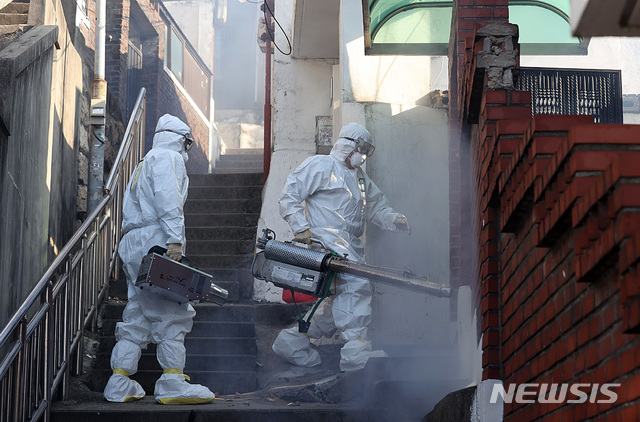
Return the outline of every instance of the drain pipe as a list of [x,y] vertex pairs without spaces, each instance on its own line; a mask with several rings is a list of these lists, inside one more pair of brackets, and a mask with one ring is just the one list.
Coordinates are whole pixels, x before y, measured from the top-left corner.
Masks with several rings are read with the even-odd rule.
[[[263,180],[265,183],[269,175],[271,156],[271,114],[272,110],[271,99],[271,66],[272,44],[276,40],[267,39],[265,56],[265,94],[264,117],[264,135],[263,174]],[[265,24],[268,32],[274,37],[273,31],[269,32],[271,25],[271,13],[265,13]],[[275,0],[267,0],[268,5],[272,13],[275,13],[274,4]]]
[[106,24],[106,0],[96,0],[95,51],[94,76],[91,87],[90,140],[89,139],[90,151],[88,196],[87,212],[88,214],[95,209],[102,199],[104,194],[104,144],[106,140],[105,133],[107,83],[105,79],[105,46]]

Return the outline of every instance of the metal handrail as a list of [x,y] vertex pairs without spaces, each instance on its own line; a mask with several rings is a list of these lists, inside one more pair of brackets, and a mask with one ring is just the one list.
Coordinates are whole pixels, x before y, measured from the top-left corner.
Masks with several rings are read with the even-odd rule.
[[84,331],[95,318],[100,304],[108,293],[110,277],[118,278],[120,266],[117,256],[118,245],[121,233],[122,213],[122,200],[133,169],[143,155],[144,144],[146,93],[144,87],[140,92],[130,119],[117,157],[105,187],[105,196],[67,243],[0,334],[0,422],[49,421],[51,403],[56,393],[63,399],[68,398],[70,374],[81,375]]

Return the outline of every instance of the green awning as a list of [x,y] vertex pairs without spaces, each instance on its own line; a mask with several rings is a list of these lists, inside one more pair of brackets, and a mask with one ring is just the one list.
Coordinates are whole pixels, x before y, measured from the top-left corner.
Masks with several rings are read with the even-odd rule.
[[[368,29],[370,40],[368,47],[368,54],[399,54],[446,55],[449,42],[453,2],[434,0],[368,0],[370,21]],[[587,53],[586,44],[581,39],[572,36],[569,20],[569,0],[511,0],[509,7],[510,22],[519,25],[519,39],[522,54],[542,54],[583,55]]]

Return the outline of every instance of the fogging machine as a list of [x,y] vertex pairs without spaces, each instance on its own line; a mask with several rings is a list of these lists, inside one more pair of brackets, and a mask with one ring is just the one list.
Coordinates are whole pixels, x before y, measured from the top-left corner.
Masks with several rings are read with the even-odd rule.
[[323,250],[319,250],[302,247],[289,242],[275,241],[275,233],[269,229],[263,229],[263,236],[257,240],[256,248],[261,250],[256,252],[252,266],[252,272],[255,278],[270,282],[279,287],[295,292],[311,295],[320,299],[314,307],[306,322],[299,318],[300,332],[306,332],[310,320],[321,301],[329,295],[331,284],[336,273],[344,273],[366,278],[374,282],[378,282],[438,297],[451,297],[451,289],[447,286],[435,283],[429,281],[428,277],[418,276],[408,271],[401,271],[369,265],[352,261],[329,250],[318,240],[312,238],[312,242],[322,245]]
[[181,303],[192,302],[190,303],[211,302],[221,305],[227,301],[228,291],[214,284],[212,276],[189,265],[188,257],[183,256],[180,262],[175,261],[164,255],[167,250],[159,246],[154,246],[144,257],[139,270],[135,286],[141,289],[146,289],[166,299]]

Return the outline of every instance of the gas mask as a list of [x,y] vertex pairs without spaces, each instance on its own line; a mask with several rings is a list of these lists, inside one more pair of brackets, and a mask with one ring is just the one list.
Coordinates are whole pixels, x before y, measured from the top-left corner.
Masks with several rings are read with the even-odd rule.
[[189,158],[188,153],[186,151],[182,150],[181,153],[181,155],[183,159],[185,164],[186,164]]

